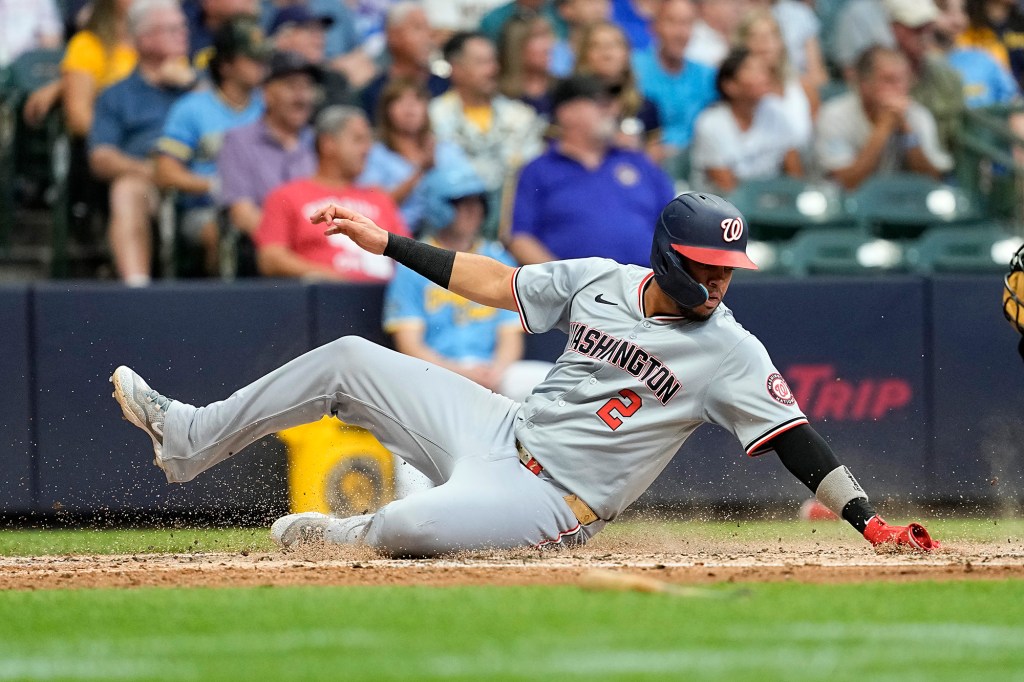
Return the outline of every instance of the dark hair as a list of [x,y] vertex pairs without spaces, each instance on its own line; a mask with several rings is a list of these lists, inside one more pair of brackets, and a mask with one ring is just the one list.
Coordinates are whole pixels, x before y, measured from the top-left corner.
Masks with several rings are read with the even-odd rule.
[[854,64],[855,73],[858,80],[862,81],[870,77],[873,73],[875,69],[879,58],[885,56],[894,57],[902,60],[906,60],[905,54],[896,49],[875,44],[867,48],[859,54]]
[[736,47],[730,51],[721,64],[715,81],[716,89],[722,99],[728,102],[729,98],[724,91],[724,83],[734,80],[746,60],[751,56],[751,51],[744,47]]
[[462,31],[455,34],[446,41],[442,49],[443,58],[450,64],[455,60],[461,57],[466,45],[470,40],[481,39],[491,42],[489,37],[478,31]]
[[207,70],[209,78],[216,87],[220,87],[223,83],[224,79],[222,72],[223,65],[230,60],[223,55],[218,55],[215,50],[208,60]]
[[[398,78],[389,82],[382,91],[377,104],[376,117],[377,130],[379,139],[390,149],[395,149],[395,141],[396,137],[394,127],[388,115],[388,110],[391,104],[407,92],[411,92],[419,99],[425,102],[429,102],[431,97],[427,87],[409,78]],[[425,142],[431,131],[430,119],[428,115],[419,134],[421,143]]]
[[509,98],[518,99],[523,95],[523,58],[526,44],[540,32],[547,32],[553,35],[553,30],[547,18],[542,15],[535,14],[529,17],[509,19],[504,26],[498,43],[499,79],[499,91]]
[[990,23],[986,14],[985,10],[988,0],[965,0],[964,10],[968,18],[969,26],[976,29],[990,28]]
[[117,46],[118,42],[117,23],[121,14],[116,0],[96,0],[92,5],[90,15],[84,26],[84,30],[91,31],[99,38],[105,50],[109,55]]
[[574,73],[594,75],[586,62],[586,55],[598,31],[605,30],[614,31],[624,44],[627,56],[623,71],[619,76],[616,82],[609,83],[609,93],[622,107],[622,116],[627,117],[632,117],[637,115],[643,105],[645,100],[636,83],[636,79],[629,56],[630,44],[628,37],[620,26],[610,21],[602,20],[585,27],[581,33],[578,44],[578,57],[575,62]]

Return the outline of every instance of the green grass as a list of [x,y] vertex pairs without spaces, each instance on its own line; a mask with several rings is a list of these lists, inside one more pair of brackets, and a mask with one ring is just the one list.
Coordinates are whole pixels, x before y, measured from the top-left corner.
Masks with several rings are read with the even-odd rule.
[[[535,679],[880,681],[1024,680],[1024,580],[1009,581],[881,583],[835,585],[777,584],[718,585],[709,590],[723,598],[678,597],[620,592],[586,592],[575,588],[273,587],[249,589],[94,589],[0,592],[0,680],[368,680],[413,679],[478,680]],[[11,555],[269,550],[266,529],[68,530],[0,530],[0,554]],[[814,538],[851,537],[846,524],[775,522],[671,522],[656,526],[633,520],[606,530],[613,537],[669,536],[699,540],[730,539],[757,543]],[[928,520],[929,529],[946,541],[1021,542],[1024,520]]]
[[[112,554],[265,551],[273,548],[267,529],[205,529],[177,528],[172,529],[32,530],[0,530],[0,556],[26,556],[76,554]],[[635,520],[612,524],[598,537],[623,538],[643,533],[697,541],[722,539],[755,542],[787,541],[805,539],[824,540],[856,538],[854,533],[846,523],[807,523],[788,521],[679,522],[673,521],[653,524],[645,521]],[[951,520],[925,519],[926,525],[934,535],[944,541],[1006,542],[1009,538],[1014,544],[1024,540],[1024,520],[963,519]],[[910,519],[892,518],[893,522],[903,523]]]
[[28,530],[0,530],[0,556],[26,556],[84,554],[119,554],[266,551],[274,546],[265,528],[243,529],[199,529],[179,528],[167,529]]
[[[0,679],[200,680],[569,679],[915,681],[1021,679],[1024,669],[1024,581],[844,585],[759,584],[749,586],[747,595],[718,599],[626,593],[591,593],[572,588],[288,588],[167,590],[163,589],[20,592],[0,594]],[[713,589],[724,594],[735,588],[723,586]]]

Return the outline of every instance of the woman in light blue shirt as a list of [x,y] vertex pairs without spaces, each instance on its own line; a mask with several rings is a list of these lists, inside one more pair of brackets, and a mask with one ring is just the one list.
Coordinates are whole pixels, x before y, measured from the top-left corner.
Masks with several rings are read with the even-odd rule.
[[378,186],[387,191],[399,206],[404,220],[414,234],[419,231],[424,212],[424,181],[433,173],[460,166],[471,168],[469,160],[460,147],[450,142],[436,140],[431,128],[427,107],[430,96],[426,89],[410,80],[396,79],[387,85],[380,97],[377,114],[378,142],[372,147],[360,180],[361,184]]

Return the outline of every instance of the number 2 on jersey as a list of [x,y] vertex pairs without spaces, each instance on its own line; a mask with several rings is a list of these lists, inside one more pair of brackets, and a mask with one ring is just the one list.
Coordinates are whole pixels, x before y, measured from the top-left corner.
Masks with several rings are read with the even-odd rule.
[[613,398],[606,402],[597,412],[597,414],[613,431],[623,424],[622,418],[628,418],[638,411],[642,405],[642,398],[632,390],[626,389],[619,391],[619,395],[628,402],[624,402],[618,398]]

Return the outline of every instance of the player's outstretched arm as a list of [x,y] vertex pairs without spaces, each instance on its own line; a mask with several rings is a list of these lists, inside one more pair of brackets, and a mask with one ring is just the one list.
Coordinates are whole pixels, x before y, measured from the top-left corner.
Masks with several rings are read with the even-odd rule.
[[818,501],[856,528],[868,541],[877,546],[889,544],[927,551],[939,547],[939,542],[934,540],[920,524],[913,523],[906,526],[893,526],[885,522],[870,503],[866,494],[847,467],[841,465],[832,450],[821,436],[810,425],[804,424],[777,435],[770,443],[786,468],[813,492]]
[[516,310],[511,281],[514,268],[486,256],[445,250],[388,232],[363,215],[351,209],[331,203],[310,216],[311,223],[328,225],[325,235],[344,234],[361,248],[373,254],[383,254],[406,266],[434,282],[458,294],[483,305]]

